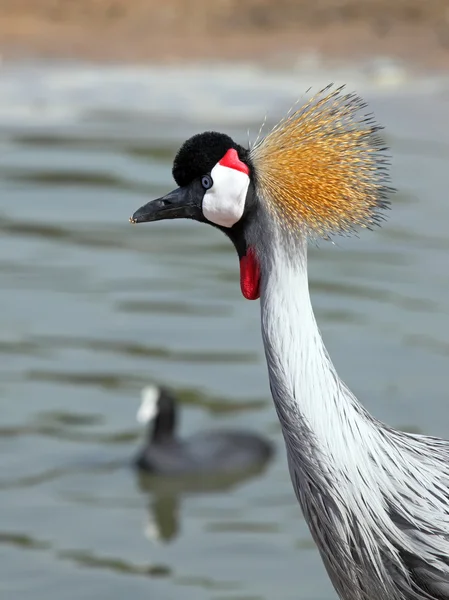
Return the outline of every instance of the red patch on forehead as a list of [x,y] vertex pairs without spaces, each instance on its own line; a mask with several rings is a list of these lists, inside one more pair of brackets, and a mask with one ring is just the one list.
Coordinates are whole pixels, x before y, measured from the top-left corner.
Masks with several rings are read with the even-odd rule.
[[219,162],[218,164],[244,173],[249,175],[249,168],[245,163],[240,160],[236,149],[230,148],[226,153]]

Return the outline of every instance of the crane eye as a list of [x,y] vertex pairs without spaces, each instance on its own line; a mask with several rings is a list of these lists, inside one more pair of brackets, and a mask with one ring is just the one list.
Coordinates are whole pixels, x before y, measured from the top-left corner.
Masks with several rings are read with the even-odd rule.
[[202,185],[205,190],[207,190],[211,188],[213,184],[212,178],[208,175],[206,175],[202,177],[201,182]]

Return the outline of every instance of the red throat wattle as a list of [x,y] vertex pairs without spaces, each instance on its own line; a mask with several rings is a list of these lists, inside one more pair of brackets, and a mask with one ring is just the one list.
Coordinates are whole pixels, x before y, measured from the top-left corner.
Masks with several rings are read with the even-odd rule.
[[257,300],[260,296],[260,266],[253,248],[248,248],[246,255],[240,258],[240,280],[241,290],[244,297],[249,300]]

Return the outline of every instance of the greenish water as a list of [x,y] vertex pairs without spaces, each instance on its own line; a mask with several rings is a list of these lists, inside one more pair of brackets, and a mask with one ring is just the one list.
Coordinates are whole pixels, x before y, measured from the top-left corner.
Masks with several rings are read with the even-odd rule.
[[[260,88],[245,89],[232,112],[228,109],[233,88],[231,76],[206,99],[201,86],[183,92],[193,105],[208,105],[207,115],[185,113],[169,119],[172,96],[162,97],[162,87],[176,88],[161,77],[145,93],[154,101],[148,114],[133,105],[142,90],[133,88],[123,73],[90,93],[72,82],[68,67],[64,80],[4,72],[0,77],[0,317],[0,598],[41,600],[91,598],[173,600],[327,600],[335,597],[293,496],[279,427],[269,394],[259,326],[258,303],[244,301],[239,290],[237,257],[225,237],[211,228],[187,222],[131,227],[126,220],[139,205],[171,188],[171,157],[186,135],[213,125],[227,115],[225,130],[246,140],[245,118],[262,121]],[[449,437],[448,383],[449,353],[449,131],[446,124],[449,104],[443,90],[426,93],[369,91],[394,153],[394,183],[399,189],[390,218],[381,231],[311,249],[310,278],[317,317],[329,350],[343,379],[375,415],[395,425]],[[177,389],[183,402],[182,433],[223,426],[252,428],[273,440],[277,454],[266,470],[238,480],[218,480],[199,486],[197,482],[143,482],[129,466],[143,438],[135,419],[141,387],[155,380]],[[271,107],[291,105],[290,87],[274,84],[267,102]]]

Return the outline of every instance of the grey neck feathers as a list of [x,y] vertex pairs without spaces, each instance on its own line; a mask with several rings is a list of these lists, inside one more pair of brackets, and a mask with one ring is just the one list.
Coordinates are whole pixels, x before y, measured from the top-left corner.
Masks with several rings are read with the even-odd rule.
[[[357,523],[369,522],[366,512],[374,508],[378,510],[379,516],[387,521],[381,488],[376,480],[376,471],[371,464],[371,456],[381,456],[383,426],[371,417],[339,378],[324,346],[313,312],[308,287],[306,241],[299,245],[300,254],[290,252],[291,248],[281,239],[263,248],[261,300],[262,333],[268,367],[271,390],[286,444],[289,467],[294,489],[312,534],[322,555],[324,563],[337,590],[343,598],[351,600],[374,597],[360,594],[360,585],[368,585],[378,598],[399,599],[385,575],[381,558],[379,540],[384,534],[368,527],[363,533],[368,564],[366,568],[367,580],[361,584],[359,577],[360,561],[355,560],[353,550],[358,534]],[[396,551],[385,535],[384,546],[393,557]],[[372,506],[364,502],[371,493]]]
[[338,376],[327,352],[315,319],[310,298],[307,271],[307,248],[305,240],[300,247],[300,255],[292,258],[288,251],[281,242],[273,246],[266,262],[262,285],[261,304],[262,331],[273,397],[287,436],[305,436],[308,444],[314,445],[329,467],[339,456],[342,440],[348,436],[348,443],[365,446],[367,430],[372,434],[377,432],[376,422],[359,403]]
[[[449,600],[449,542],[449,520],[447,484],[449,480],[449,445],[442,440],[403,433],[390,428],[371,417],[339,378],[326,351],[314,317],[308,288],[306,242],[290,244],[272,229],[272,237],[254,235],[261,264],[261,312],[262,330],[272,394],[283,432],[292,483],[306,520],[337,592],[342,600]],[[447,593],[433,592],[447,584]]]

